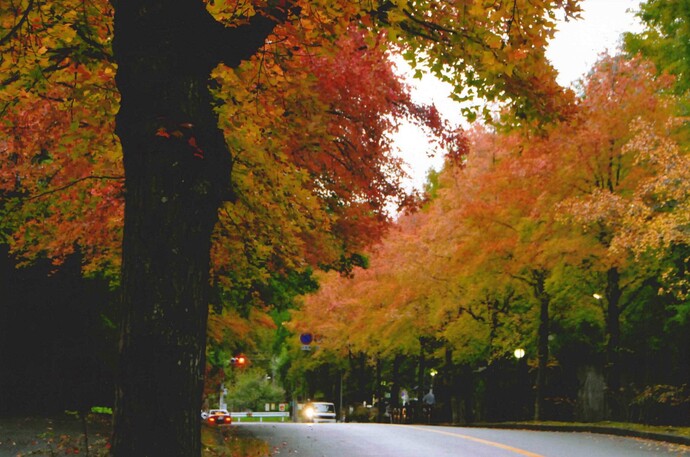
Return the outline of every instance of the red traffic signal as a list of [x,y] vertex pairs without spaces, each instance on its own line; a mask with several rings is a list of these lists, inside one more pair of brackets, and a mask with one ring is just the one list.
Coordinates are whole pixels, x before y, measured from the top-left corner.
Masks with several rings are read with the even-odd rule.
[[246,366],[247,362],[247,360],[246,356],[242,355],[238,355],[238,356],[232,358],[231,361],[232,365],[238,367],[242,367]]

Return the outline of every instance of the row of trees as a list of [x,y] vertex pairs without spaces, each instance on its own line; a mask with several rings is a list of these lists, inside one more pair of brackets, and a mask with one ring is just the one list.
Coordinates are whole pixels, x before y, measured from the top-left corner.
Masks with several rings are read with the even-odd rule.
[[[687,123],[679,114],[683,108],[684,75],[675,79],[641,56],[603,56],[579,86],[577,101],[567,119],[541,128],[504,130],[475,127],[470,133],[471,150],[462,164],[447,162],[442,172],[430,176],[427,202],[419,212],[400,215],[395,228],[372,253],[368,269],[356,269],[350,279],[332,273],[322,276],[319,293],[308,296],[291,324],[295,331],[310,331],[321,336],[320,351],[297,359],[296,374],[327,366],[348,372],[351,383],[359,384],[355,360],[363,360],[368,367],[368,386],[350,397],[351,401],[385,400],[387,390],[393,404],[398,404],[400,388],[415,386],[419,399],[434,381],[443,401],[445,420],[532,418],[537,419],[614,419],[687,422],[685,411],[690,403],[690,308],[688,282],[690,195],[690,158],[687,153]],[[526,350],[528,367],[522,367],[512,356],[517,347]],[[431,367],[440,371],[435,380],[429,377]],[[527,396],[533,400],[530,405],[518,398]],[[409,372],[400,372],[404,360]]]
[[[11,0],[0,5],[0,235],[14,258],[25,264],[46,256],[58,267],[67,257],[78,256],[85,274],[108,277],[117,291],[120,338],[112,454],[121,456],[200,455],[199,428],[210,308],[214,361],[246,342],[260,324],[271,324],[262,305],[280,304],[311,267],[348,271],[364,262],[358,252],[368,243],[379,239],[388,220],[385,210],[391,199],[403,205],[410,199],[402,190],[400,161],[391,154],[390,132],[403,117],[424,126],[457,158],[464,152],[462,138],[448,130],[433,108],[415,105],[385,55],[394,48],[415,64],[423,64],[457,88],[458,98],[478,96],[504,101],[523,119],[561,118],[567,99],[554,81],[554,72],[544,57],[544,48],[553,31],[558,10],[569,16],[577,13],[577,0],[503,3],[453,2],[440,8],[435,2],[273,1],[77,1]],[[156,420],[163,411],[168,421]]]

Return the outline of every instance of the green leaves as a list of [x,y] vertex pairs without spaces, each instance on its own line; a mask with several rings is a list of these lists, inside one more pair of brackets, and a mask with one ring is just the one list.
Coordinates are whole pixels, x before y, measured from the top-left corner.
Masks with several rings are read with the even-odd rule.
[[[471,149],[460,167],[447,166],[430,184],[431,198],[418,213],[402,215],[382,243],[372,250],[369,270],[356,269],[351,279],[331,275],[322,279],[322,289],[306,299],[304,309],[295,314],[294,328],[317,329],[327,335],[323,345],[334,351],[344,346],[376,356],[415,352],[417,337],[428,336],[444,341],[453,351],[454,360],[473,363],[501,358],[519,344],[535,355],[538,344],[556,351],[553,357],[566,359],[576,352],[601,353],[615,328],[605,317],[609,313],[623,313],[619,319],[634,327],[629,304],[644,308],[662,298],[649,298],[650,280],[676,292],[675,304],[664,308],[669,315],[686,316],[687,305],[676,305],[687,298],[687,238],[677,229],[687,226],[687,159],[673,114],[675,100],[667,95],[668,79],[656,77],[648,61],[605,56],[584,83],[585,92],[568,120],[555,124],[537,134],[528,128],[508,133],[477,127],[470,133]],[[537,331],[544,302],[551,313],[555,341],[548,342],[549,335]],[[592,292],[608,289],[617,291],[605,305],[592,298]],[[669,317],[654,317],[669,323]]]
[[675,88],[677,94],[684,94],[690,87],[690,79],[687,74],[690,69],[690,2],[683,0],[671,2],[659,0],[648,0],[640,4],[640,10],[637,15],[646,26],[645,30],[639,33],[629,33],[625,35],[625,44],[628,51],[633,55],[640,53],[654,62],[660,72],[667,72],[677,77]]

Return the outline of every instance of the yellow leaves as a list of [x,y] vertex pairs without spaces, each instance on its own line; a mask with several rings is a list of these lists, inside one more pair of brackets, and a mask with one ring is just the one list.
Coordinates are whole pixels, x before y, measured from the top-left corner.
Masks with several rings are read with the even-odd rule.
[[498,49],[502,48],[503,44],[502,38],[494,34],[489,34],[485,41],[489,48],[494,49]]
[[483,18],[487,16],[491,12],[492,8],[486,6],[484,1],[479,0],[471,1],[471,5],[468,10],[469,15],[475,18]]
[[402,10],[402,9],[397,8],[395,9],[391,9],[388,13],[387,17],[388,21],[392,24],[399,24],[406,20],[407,18],[405,14]]
[[481,55],[481,60],[480,60],[483,67],[487,69],[492,69],[496,67],[497,62],[496,57],[492,51],[484,51]]
[[[118,108],[118,96],[114,86],[114,68],[91,55],[91,46],[76,35],[77,25],[96,23],[91,38],[94,42],[106,41],[106,37],[97,34],[103,24],[107,30],[108,16],[101,14],[109,8],[109,3],[99,0],[84,8],[69,1],[62,2],[34,2],[27,21],[1,46],[0,80],[10,81],[0,92],[0,102],[3,106],[3,122],[0,126],[0,141],[16,159],[0,163],[0,176],[8,172],[22,177],[15,181],[16,191],[37,198],[23,203],[13,214],[18,224],[25,224],[26,230],[14,233],[14,251],[28,258],[47,255],[59,263],[78,246],[84,256],[83,272],[106,271],[111,274],[118,269],[123,206],[121,181],[117,177],[123,176],[121,151],[114,133],[114,114]],[[0,8],[0,20],[4,24],[11,20],[15,12]],[[40,224],[31,223],[40,215]]]
[[611,249],[616,252],[632,251],[637,255],[653,250],[662,253],[674,244],[690,244],[690,235],[686,229],[690,224],[690,156],[682,151],[677,143],[667,135],[666,124],[656,125],[638,118],[633,125],[635,136],[624,146],[625,150],[636,153],[635,164],[653,172],[638,183],[621,220],[622,229],[613,239]]
[[260,309],[252,308],[246,317],[241,316],[237,311],[225,309],[219,312],[210,311],[208,321],[208,337],[217,344],[223,343],[231,346],[240,342],[244,344],[251,344],[257,340],[261,331],[267,329],[275,329],[275,324],[270,316]]
[[318,23],[308,17],[304,17],[306,18],[300,18],[299,25],[300,25],[300,29],[307,34],[314,31],[318,29]]
[[240,1],[231,0],[233,1],[222,1],[206,2],[206,7],[210,14],[219,21],[230,27],[235,27],[243,23],[256,14],[255,5],[256,2]]

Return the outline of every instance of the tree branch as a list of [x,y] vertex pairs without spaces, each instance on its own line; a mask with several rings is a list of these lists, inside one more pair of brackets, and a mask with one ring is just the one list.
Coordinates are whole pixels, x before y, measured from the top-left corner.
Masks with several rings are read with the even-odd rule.
[[88,180],[113,180],[124,181],[124,176],[109,176],[92,175],[80,178],[79,178],[62,186],[50,189],[46,191],[20,199],[13,207],[8,210],[13,211],[22,203],[39,199],[52,194],[60,192]]
[[283,1],[284,6],[274,6],[256,14],[249,19],[248,23],[235,27],[227,27],[216,20],[206,11],[207,16],[206,21],[208,23],[207,34],[203,39],[204,46],[212,46],[210,50],[214,60],[219,61],[231,68],[236,68],[241,62],[254,56],[264,45],[268,37],[279,23],[285,22],[291,14],[300,14],[294,6],[294,1]]
[[21,27],[23,23],[27,21],[29,13],[33,8],[34,0],[30,0],[30,1],[21,18],[13,28],[4,36],[0,40],[0,46],[2,46],[9,41],[12,37]]

